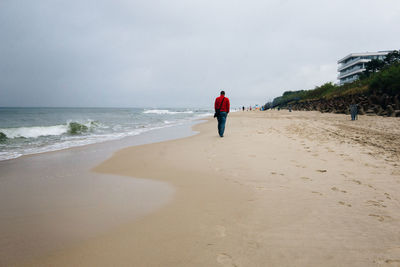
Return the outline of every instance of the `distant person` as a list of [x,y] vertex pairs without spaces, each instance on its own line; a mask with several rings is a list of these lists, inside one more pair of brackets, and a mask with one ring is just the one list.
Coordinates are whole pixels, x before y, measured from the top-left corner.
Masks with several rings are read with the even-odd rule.
[[243,105],[242,110],[243,111],[245,111],[245,107]]
[[215,110],[215,114],[214,117],[216,117],[218,121],[218,132],[220,137],[223,137],[225,128],[226,119],[230,109],[230,104],[229,99],[225,96],[225,92],[221,90],[220,95],[220,96],[215,99],[215,103],[214,106]]
[[351,120],[355,120],[358,119],[358,109],[357,104],[351,104],[350,107]]

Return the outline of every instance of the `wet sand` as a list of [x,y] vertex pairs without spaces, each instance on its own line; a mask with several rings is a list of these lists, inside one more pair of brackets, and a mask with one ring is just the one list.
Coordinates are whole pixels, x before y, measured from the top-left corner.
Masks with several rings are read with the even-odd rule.
[[121,150],[93,170],[97,173],[128,176],[166,182],[176,189],[173,199],[164,207],[131,223],[122,225],[107,233],[82,243],[27,262],[26,265],[55,266],[398,266],[400,262],[400,173],[399,169],[400,145],[400,119],[360,116],[358,121],[350,121],[350,116],[312,112],[290,112],[284,111],[240,112],[229,115],[224,139],[217,136],[215,119],[194,127],[201,134],[177,140],[126,148]]
[[26,156],[19,158],[0,162],[0,266],[8,266],[70,247],[105,233],[118,226],[135,220],[161,207],[170,201],[175,189],[168,183],[146,179],[133,179],[129,177],[118,175],[93,173],[89,170],[111,156],[113,152],[128,146],[137,145],[187,136],[193,134],[188,125],[151,131],[142,135],[126,138],[119,140],[58,151]]

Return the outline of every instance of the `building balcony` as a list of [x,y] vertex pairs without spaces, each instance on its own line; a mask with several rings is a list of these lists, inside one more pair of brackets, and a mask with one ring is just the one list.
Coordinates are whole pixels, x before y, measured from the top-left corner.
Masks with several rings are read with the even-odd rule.
[[342,76],[346,74],[351,73],[357,70],[361,69],[365,69],[365,65],[363,64],[358,64],[360,65],[356,65],[350,68],[348,68],[345,70],[340,72],[339,75],[339,76],[343,75]]
[[355,59],[350,61],[343,65],[339,66],[338,71],[340,72],[345,69],[355,65],[358,64],[366,63],[370,61],[370,59],[363,59],[359,57],[358,57]]
[[366,70],[365,68],[358,68],[358,69],[345,73],[340,73],[338,77],[338,79],[343,79],[350,76],[357,74],[360,74]]
[[378,59],[383,59],[388,53],[394,51],[392,50],[388,50],[386,51],[371,52],[359,53],[352,53],[339,60],[338,59],[338,64],[345,64],[349,63],[352,58],[371,59],[375,58]]

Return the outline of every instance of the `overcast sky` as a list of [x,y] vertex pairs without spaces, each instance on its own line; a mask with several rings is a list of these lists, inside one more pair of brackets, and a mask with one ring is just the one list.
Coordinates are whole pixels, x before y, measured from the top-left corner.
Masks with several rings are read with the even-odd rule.
[[88,0],[84,1],[62,0],[0,0],[0,106],[60,106],[141,107],[210,107],[221,89],[225,90],[233,106],[262,104],[288,90],[310,89],[329,81],[337,82],[337,60],[353,52],[400,49],[400,0],[249,0],[245,1],[225,0],[142,0]]

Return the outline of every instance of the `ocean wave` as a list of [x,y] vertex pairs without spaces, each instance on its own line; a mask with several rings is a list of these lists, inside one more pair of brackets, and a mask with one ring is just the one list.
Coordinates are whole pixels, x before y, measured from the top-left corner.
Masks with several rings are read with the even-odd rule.
[[106,134],[93,134],[85,136],[80,135],[68,135],[61,139],[62,141],[55,143],[37,147],[23,148],[17,151],[0,151],[0,161],[12,159],[17,158],[23,155],[35,154],[39,153],[55,151],[92,144],[108,141],[117,140],[126,137],[139,135],[146,132],[154,130],[172,126],[173,125],[166,125],[164,126],[158,126],[148,127],[137,129],[132,130],[127,132],[117,132]]
[[5,134],[2,132],[0,132],[0,142],[3,142],[7,140],[7,138],[6,134]]
[[0,139],[2,140],[18,138],[37,138],[43,136],[59,136],[65,134],[69,134],[73,135],[80,134],[90,131],[99,126],[97,122],[93,121],[89,121],[85,123],[81,123],[70,121],[65,124],[61,125],[45,126],[23,127],[11,128],[6,128],[0,129]]
[[[51,120],[40,120],[37,125],[27,126],[18,125],[8,127],[5,125],[0,126],[0,161],[19,157],[23,155],[33,154],[64,149],[74,147],[119,139],[142,134],[146,132],[158,129],[177,126],[207,116],[211,115],[210,110],[170,109],[161,109],[149,108],[145,110],[135,110],[125,113],[110,111],[109,113],[98,115],[96,109],[90,120],[85,113],[79,118],[67,120],[76,116],[76,114],[71,114],[74,116],[64,116],[68,119],[60,121],[58,118]],[[53,123],[52,125],[44,126],[46,123]],[[38,118],[41,118],[39,113]]]
[[154,109],[152,110],[146,110],[142,112],[145,114],[191,114],[194,112],[192,111],[178,111],[162,110]]
[[11,139],[16,138],[36,138],[41,136],[45,136],[60,135],[67,133],[68,129],[68,125],[56,125],[54,126],[48,126],[38,127],[40,126],[32,127],[28,127],[8,128],[0,129],[0,133],[1,132],[5,134],[7,138]]
[[96,122],[92,121],[88,122],[90,123],[83,124],[75,122],[69,122],[68,125],[68,133],[72,135],[82,134],[92,130],[99,125]]

